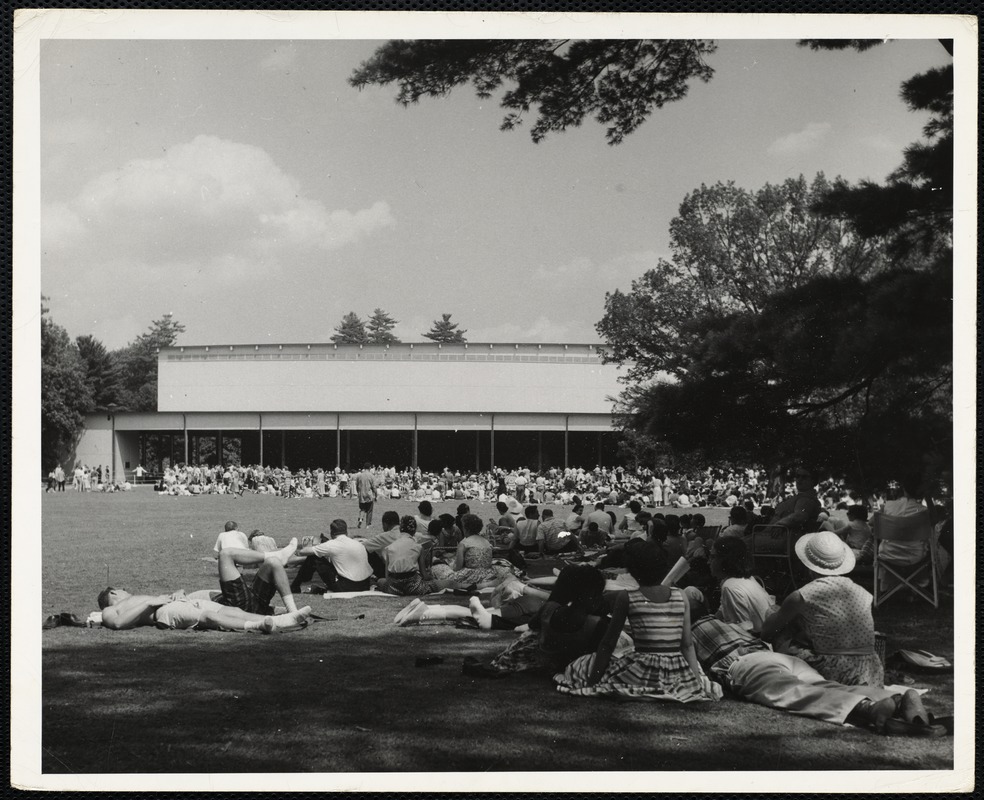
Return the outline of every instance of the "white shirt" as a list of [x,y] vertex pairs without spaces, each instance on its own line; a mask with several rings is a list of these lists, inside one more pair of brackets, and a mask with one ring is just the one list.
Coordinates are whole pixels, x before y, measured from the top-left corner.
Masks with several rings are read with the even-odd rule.
[[354,582],[362,581],[367,579],[374,573],[368,562],[367,552],[362,544],[343,534],[328,541],[313,546],[313,551],[316,556],[329,559],[340,576]]
[[250,549],[249,541],[245,533],[239,530],[223,531],[218,536],[213,549],[217,555],[222,549],[232,548]]

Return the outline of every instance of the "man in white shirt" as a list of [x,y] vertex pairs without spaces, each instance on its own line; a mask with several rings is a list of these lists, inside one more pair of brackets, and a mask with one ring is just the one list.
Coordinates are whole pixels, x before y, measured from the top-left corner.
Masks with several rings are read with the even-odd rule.
[[224,549],[242,549],[246,550],[250,549],[250,543],[247,535],[238,529],[238,523],[234,521],[228,521],[225,525],[223,532],[219,534],[213,548],[216,556]]
[[346,521],[336,518],[330,525],[328,541],[323,535],[321,543],[305,547],[297,551],[297,555],[306,557],[291,585],[292,592],[299,593],[303,583],[311,579],[316,571],[325,584],[327,590],[334,592],[365,591],[369,589],[373,571],[369,563],[366,549],[360,542],[349,537]]

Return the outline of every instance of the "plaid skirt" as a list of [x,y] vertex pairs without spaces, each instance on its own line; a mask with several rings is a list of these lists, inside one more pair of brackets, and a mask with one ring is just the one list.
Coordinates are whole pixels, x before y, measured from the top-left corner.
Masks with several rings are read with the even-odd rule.
[[607,670],[595,685],[587,685],[594,661],[594,654],[582,656],[570,664],[565,671],[554,676],[554,680],[560,692],[578,696],[618,696],[634,698],[671,700],[683,703],[721,699],[721,688],[704,676],[696,676],[681,653],[644,653],[633,651],[612,659]]
[[425,581],[419,573],[414,573],[407,577],[389,577],[387,585],[387,590],[395,594],[406,596],[419,596],[428,594],[438,591],[436,583],[432,581]]

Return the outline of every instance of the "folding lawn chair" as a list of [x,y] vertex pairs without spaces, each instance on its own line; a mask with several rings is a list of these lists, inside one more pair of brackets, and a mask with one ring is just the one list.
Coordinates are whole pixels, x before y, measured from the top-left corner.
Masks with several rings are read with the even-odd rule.
[[[922,598],[938,609],[939,603],[936,544],[929,510],[910,516],[898,517],[876,512],[873,519],[874,571],[874,607],[878,607],[899,590],[905,589]],[[927,555],[916,563],[903,565],[884,560],[879,554],[881,541],[904,543],[926,542]],[[880,591],[881,580],[889,575],[899,582],[886,591]],[[915,581],[928,569],[929,592]]]
[[783,525],[759,524],[752,527],[750,552],[754,571],[763,579],[779,601],[797,588],[796,567],[793,538],[790,529]]
[[705,525],[695,530],[695,536],[704,540],[705,544],[708,544],[718,537],[722,529],[722,525]]

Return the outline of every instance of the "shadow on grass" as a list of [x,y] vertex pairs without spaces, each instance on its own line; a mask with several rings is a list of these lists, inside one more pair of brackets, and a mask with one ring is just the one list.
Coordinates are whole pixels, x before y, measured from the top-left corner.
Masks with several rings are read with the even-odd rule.
[[[459,668],[463,655],[489,656],[509,642],[508,635],[468,632],[440,626],[403,630],[353,619],[359,614],[346,614],[343,622],[318,623],[303,631],[277,636],[214,633],[59,629],[46,634],[43,662],[43,771],[53,773],[500,771],[602,770],[680,771],[835,769],[943,769],[952,766],[952,740],[918,741],[887,739],[734,701],[688,705],[572,698],[556,693],[548,679],[520,676],[494,681],[464,677]],[[418,655],[442,656],[444,664],[415,669]]]
[[[467,632],[444,626],[396,629],[391,617],[405,599],[328,600],[304,597],[331,620],[296,633],[268,637],[240,634],[54,628],[42,636],[42,769],[51,773],[297,772],[653,770],[653,789],[660,786],[659,770],[940,769],[952,767],[953,741],[889,739],[734,701],[689,706],[567,697],[556,692],[548,679],[522,676],[496,681],[467,678],[459,672],[463,655],[489,657],[510,643],[512,634]],[[316,533],[334,516],[354,519],[353,500],[287,501],[266,497],[161,498],[149,491],[125,495],[44,495],[42,563],[17,566],[39,571],[43,616],[66,609],[84,615],[94,608],[96,593],[108,583],[132,590],[152,592],[217,587],[215,562],[203,561],[227,518],[273,533],[279,540]],[[953,659],[953,609],[898,603],[876,612],[876,627],[889,635],[889,653],[900,647],[926,649]],[[917,684],[932,688],[926,703],[937,714],[953,710],[952,676],[917,676]],[[444,664],[416,669],[417,655],[442,655]],[[394,501],[376,508],[413,514],[415,503]],[[724,520],[727,509],[708,509],[710,525]],[[487,517],[489,504],[472,506]],[[436,507],[453,513],[455,503]]]

